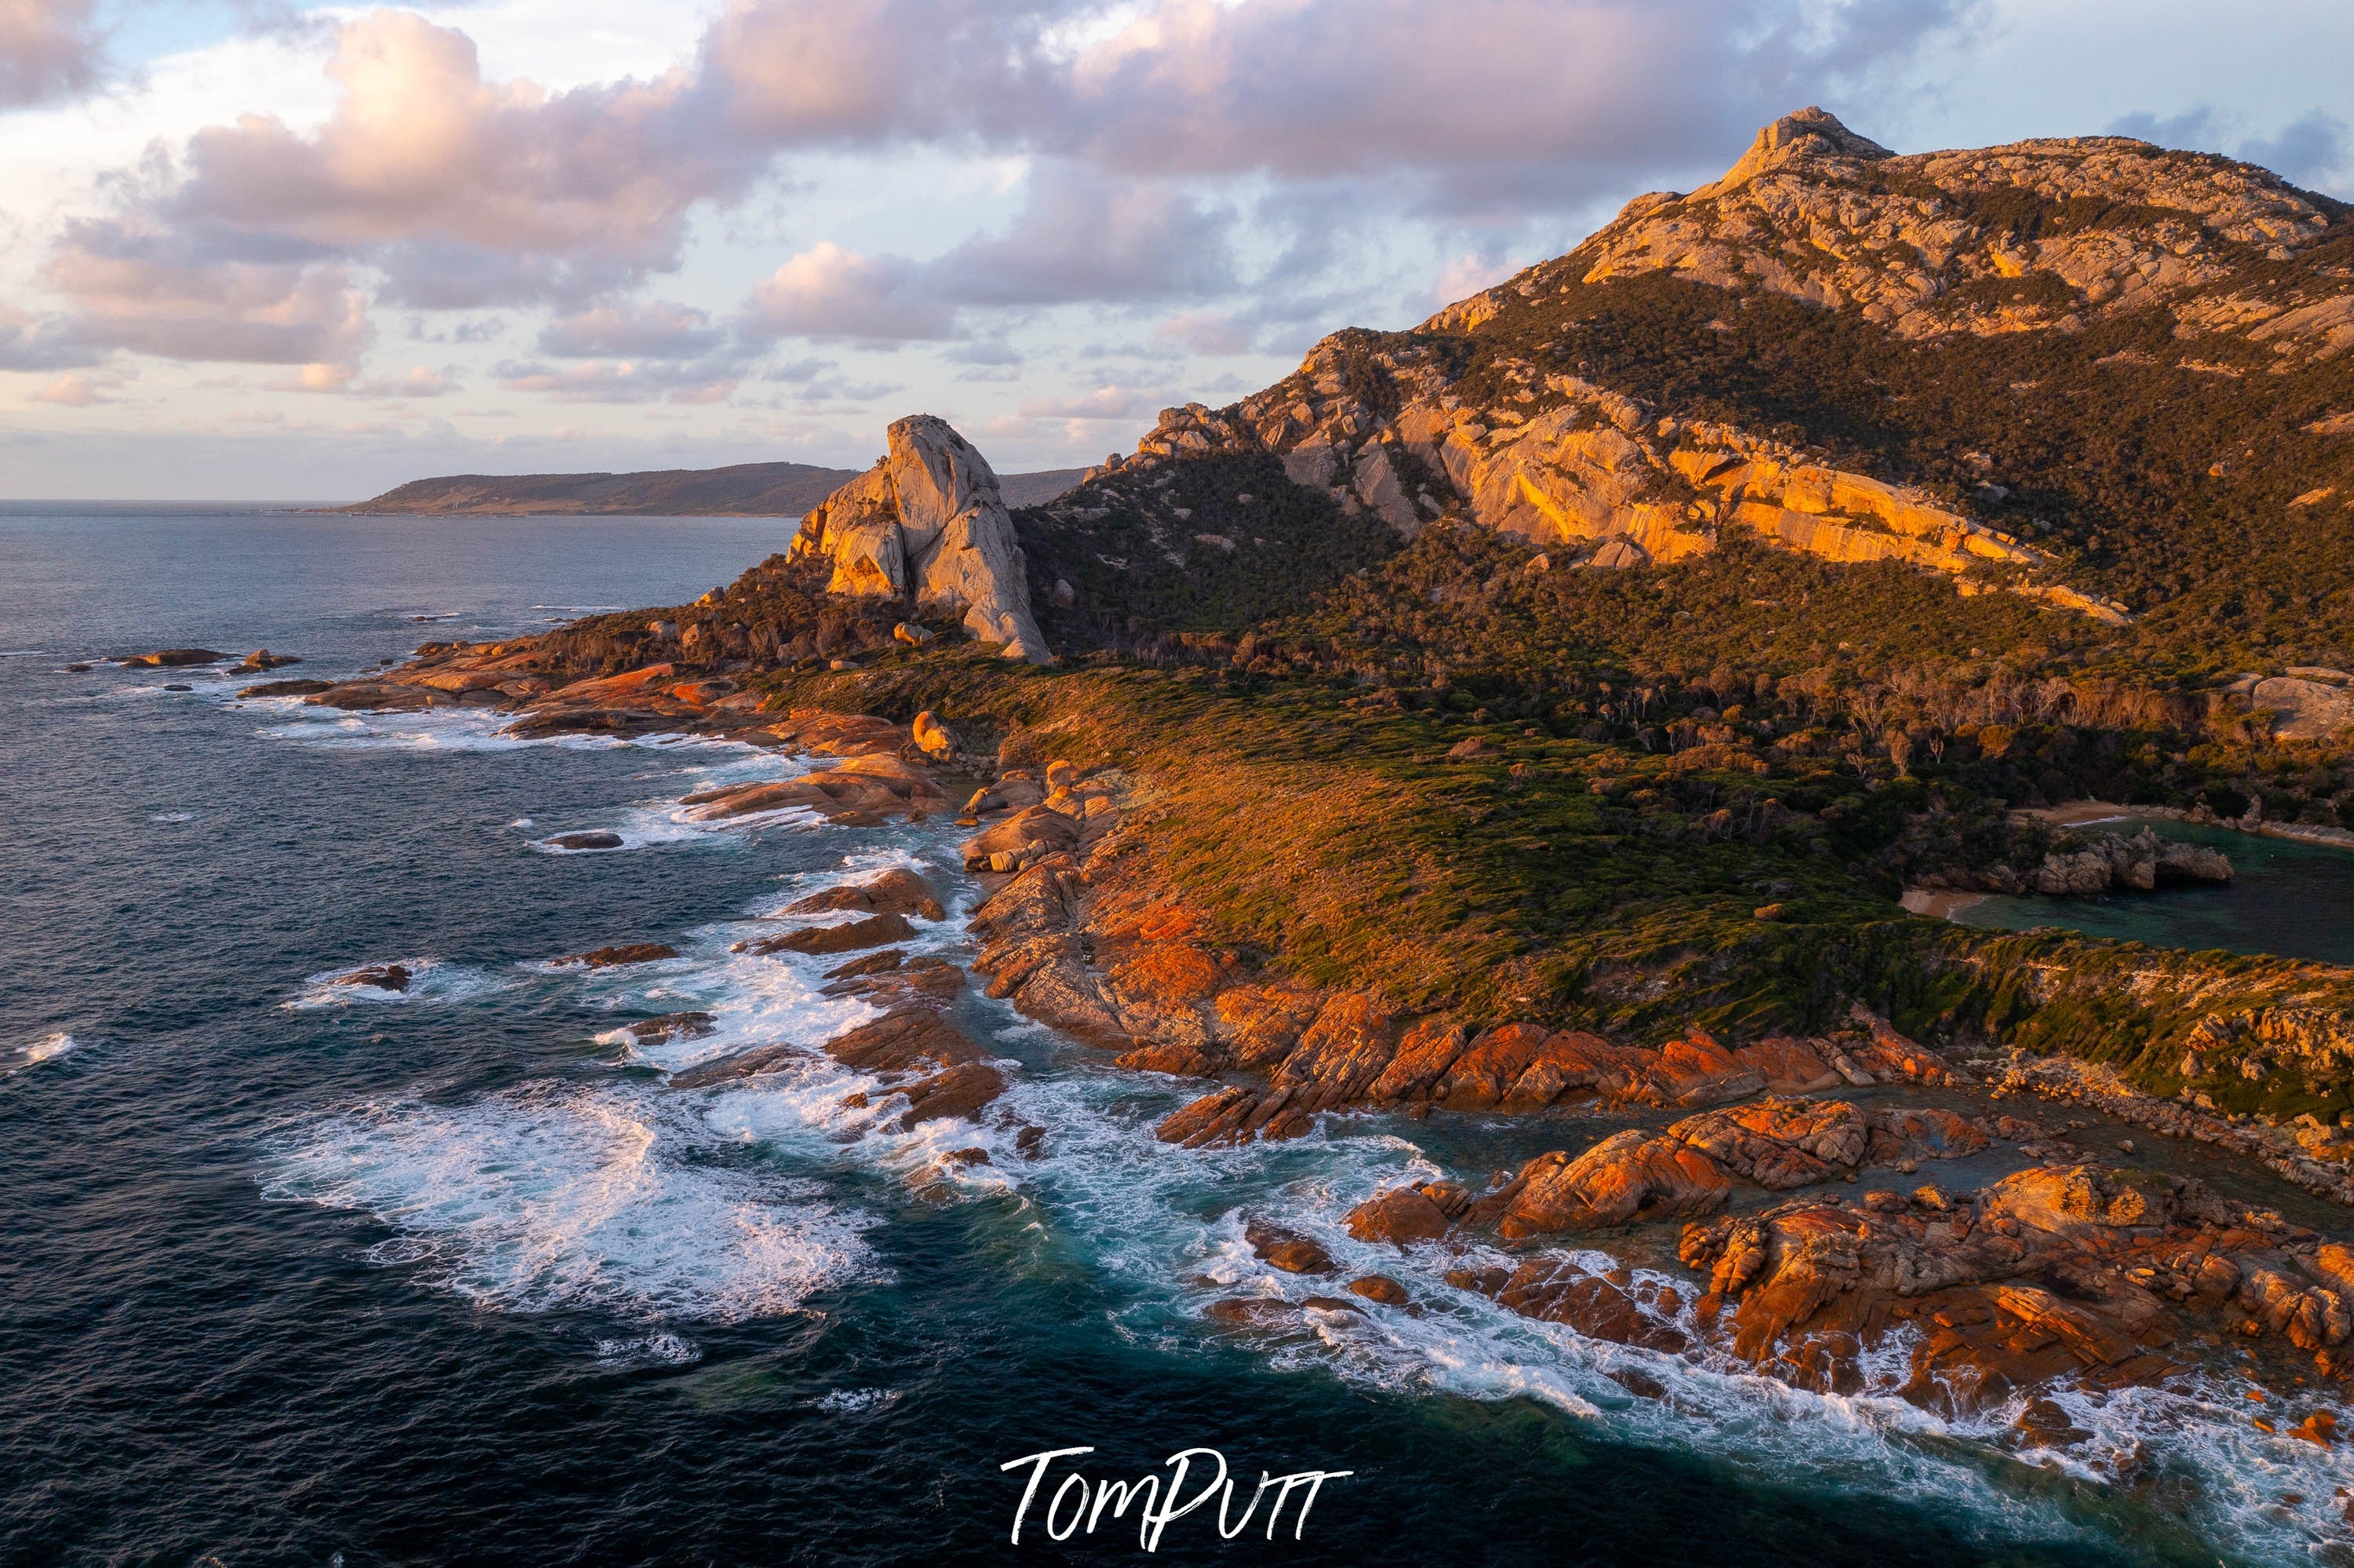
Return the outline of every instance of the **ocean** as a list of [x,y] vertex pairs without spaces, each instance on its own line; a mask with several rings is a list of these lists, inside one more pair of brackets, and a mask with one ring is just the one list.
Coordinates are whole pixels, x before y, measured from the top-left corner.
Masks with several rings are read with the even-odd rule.
[[[845,874],[910,864],[968,906],[949,824],[832,827],[792,814],[720,827],[681,821],[676,798],[711,780],[790,776],[792,759],[681,737],[515,742],[481,711],[362,716],[236,696],[250,676],[65,664],[174,645],[301,655],[281,676],[350,674],[434,639],[511,636],[597,609],[686,600],[783,545],[790,522],[702,519],[362,519],[191,508],[37,508],[0,509],[0,713],[8,915],[0,936],[0,1563],[34,1564],[949,1563],[1142,1556],[1137,1514],[1048,1512],[1068,1474],[1134,1481],[1183,1449],[1214,1449],[1240,1478],[1328,1472],[1304,1520],[1299,1494],[1222,1537],[1214,1505],[1170,1520],[1152,1556],[1186,1563],[2012,1564],[2317,1561],[2346,1469],[2327,1451],[2259,1440],[2221,1384],[2073,1406],[2142,1455],[2133,1484],[2003,1457],[1985,1441],[2009,1416],[1948,1425],[1891,1397],[1802,1395],[1740,1372],[1584,1340],[1446,1288],[1440,1265],[1353,1242],[1339,1215],[1398,1180],[1510,1163],[1559,1141],[1563,1126],[1357,1118],[1278,1147],[1192,1152],[1153,1143],[1150,1125],[1188,1097],[967,993],[959,1022],[1020,1065],[1005,1105],[1047,1131],[1041,1159],[1024,1159],[1008,1128],[936,1121],[903,1134],[843,1099],[875,1080],[829,1061],[705,1091],[667,1087],[663,1071],[761,1041],[820,1042],[866,1013],[820,991],[822,960],[731,953],[762,914]],[[1210,1300],[1314,1289],[1255,1260],[1242,1232],[1257,1217],[1315,1235],[1349,1268],[1403,1277],[1416,1313],[1308,1312],[1286,1333],[1243,1335],[1203,1320]],[[548,960],[614,941],[665,941],[678,959],[594,972]],[[641,1045],[629,1022],[694,1008],[715,1015],[712,1037]],[[417,977],[398,997],[332,984],[340,972],[399,960]],[[1027,1456],[1084,1446],[1054,1466],[1013,1542]],[[545,841],[578,828],[620,832],[621,851],[563,853]],[[954,917],[918,945],[961,953]]]

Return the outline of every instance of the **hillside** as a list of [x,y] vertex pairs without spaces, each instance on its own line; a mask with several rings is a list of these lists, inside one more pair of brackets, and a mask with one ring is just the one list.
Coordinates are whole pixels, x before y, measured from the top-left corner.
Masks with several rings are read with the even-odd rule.
[[[846,487],[794,547],[694,605],[600,617],[529,642],[451,650],[337,701],[427,703],[419,688],[546,708],[552,726],[641,723],[564,697],[567,686],[658,669],[675,713],[854,711],[905,723],[928,709],[980,758],[1022,767],[1061,755],[1119,763],[1150,788],[1123,842],[1133,878],[1184,905],[1245,970],[1495,1022],[1528,1017],[1654,1041],[1696,1023],[1737,1040],[1823,1026],[1861,1000],[1918,1032],[2090,1056],[2156,1093],[2281,1117],[2354,1110],[2354,972],[2037,934],[2003,938],[1902,913],[1905,887],[2001,885],[2077,846],[2009,812],[2092,796],[2223,820],[2354,830],[2354,210],[2241,164],[2108,138],[1897,158],[1810,110],[1772,125],[1724,178],[1691,194],[1644,196],[1581,247],[1400,333],[1336,332],[1283,382],[1227,407],[1171,408],[1136,450],[1046,503],[1013,507],[1005,558],[1060,665],[1042,670],[958,645],[974,596],[925,601],[921,554],[954,507]],[[2270,1053],[2297,1072],[2233,1074],[2238,1052]]]
[[[360,514],[727,515],[797,516],[858,475],[854,471],[791,462],[770,462],[708,469],[610,473],[443,476],[410,482],[362,503],[334,510]],[[1078,479],[1081,470],[1062,470],[1004,476],[1002,481],[1010,504],[1025,505],[1049,501]]]
[[[1343,516],[1373,515],[1401,546],[1442,517],[1518,537],[1553,566],[1675,567],[1743,540],[1841,564],[1894,562],[1946,581],[1924,613],[1874,641],[1965,659],[1988,641],[2127,673],[2198,679],[2354,661],[2354,212],[2246,164],[2107,137],[1898,158],[1812,110],[1769,126],[1723,179],[1688,195],[1645,195],[1582,246],[1400,333],[1338,332],[1282,382],[1225,408],[1171,408],[1132,457],[1022,522],[1044,588],[1061,577],[1075,605],[1179,629],[1188,620],[1160,578],[1299,580],[1299,564],[1266,526],[1307,492]],[[1219,516],[1207,529],[1177,495],[1203,462],[1277,464],[1293,486],[1215,486]],[[2067,611],[2058,618],[1973,609],[1988,594]],[[1770,656],[1815,641],[1793,614]]]

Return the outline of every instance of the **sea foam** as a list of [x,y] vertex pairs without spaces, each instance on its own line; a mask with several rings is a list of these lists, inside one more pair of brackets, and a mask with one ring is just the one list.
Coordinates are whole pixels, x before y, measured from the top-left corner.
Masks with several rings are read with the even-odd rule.
[[538,1085],[448,1107],[412,1100],[365,1104],[279,1141],[263,1194],[364,1213],[401,1234],[377,1261],[417,1268],[428,1279],[488,1307],[529,1314],[558,1308],[594,1308],[641,1317],[722,1322],[792,1311],[812,1294],[870,1272],[869,1216],[828,1203],[817,1183],[683,1157],[677,1124],[665,1128],[660,1097],[622,1087]]

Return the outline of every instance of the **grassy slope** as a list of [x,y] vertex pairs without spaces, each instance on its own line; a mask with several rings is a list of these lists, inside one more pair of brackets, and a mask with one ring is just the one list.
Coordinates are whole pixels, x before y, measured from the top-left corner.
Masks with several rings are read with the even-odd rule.
[[[2170,1094],[2185,1037],[2200,1018],[2293,994],[2331,1009],[2354,1008],[2354,974],[2277,961],[2180,955],[2053,933],[1995,936],[1901,914],[1885,853],[1920,813],[1967,808],[1968,797],[1914,779],[1871,787],[1835,768],[1804,760],[1766,777],[1602,743],[1523,733],[1529,726],[1369,706],[1338,685],[1187,667],[1016,668],[970,651],[887,656],[867,672],[774,676],[776,701],[908,716],[928,706],[971,739],[1006,737],[1009,755],[1118,761],[1147,781],[1140,842],[1155,874],[1198,901],[1247,960],[1320,984],[1376,990],[1410,1009],[1453,1008],[1479,1022],[1533,1017],[1656,1040],[1695,1023],[1740,1037],[1827,1026],[1857,997],[1933,1038],[1985,1033],[2115,1064],[2146,1086]],[[2354,1109],[2354,1083],[2342,1064],[2316,1076],[2214,1085],[2224,1105],[2283,1114]],[[1767,834],[1720,836],[1707,823],[1726,803],[1771,796],[1794,816]],[[1447,755],[1475,735],[1494,747],[1481,758]],[[1766,902],[1783,905],[1779,919],[1755,917]]]

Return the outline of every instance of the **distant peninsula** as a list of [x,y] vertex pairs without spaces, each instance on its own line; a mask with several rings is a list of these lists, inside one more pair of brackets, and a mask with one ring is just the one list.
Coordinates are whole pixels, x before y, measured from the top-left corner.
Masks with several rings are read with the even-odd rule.
[[[452,475],[412,481],[353,505],[327,510],[355,514],[631,515],[799,515],[857,476],[857,471],[785,461],[694,470],[523,475]],[[1077,482],[1084,471],[1073,469],[1001,476],[1001,484],[1009,505],[1034,504],[1052,499]]]

